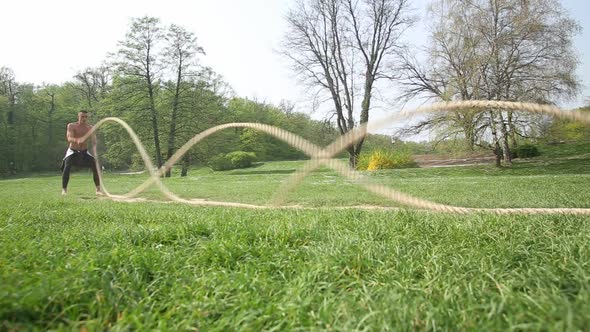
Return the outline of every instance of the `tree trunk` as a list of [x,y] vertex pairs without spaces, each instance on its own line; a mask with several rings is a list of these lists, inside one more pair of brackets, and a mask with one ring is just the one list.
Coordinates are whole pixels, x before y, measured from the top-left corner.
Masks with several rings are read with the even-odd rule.
[[349,166],[352,170],[356,169],[356,165],[358,160],[358,155],[355,151],[355,146],[354,143],[349,149],[348,147],[347,151],[349,155]]
[[[374,78],[372,74],[373,66],[369,65],[366,72],[366,76],[364,88],[364,93],[363,100],[361,103],[360,126],[362,126],[368,122],[369,118],[369,112],[371,99],[372,89],[372,83],[374,82]],[[356,169],[356,165],[362,149],[366,135],[366,129],[364,129],[363,135],[353,146],[353,152],[349,159],[350,166],[352,169]]]
[[511,142],[512,147],[514,150],[518,146],[516,138],[516,130],[515,126],[513,122],[513,112],[509,111],[508,114],[507,118],[509,129],[509,134]]
[[55,93],[51,93],[50,95],[51,99],[50,109],[48,113],[47,142],[47,147],[46,151],[48,155],[47,161],[52,159],[53,150],[52,152],[53,142],[53,115],[55,111]]
[[150,78],[148,75],[148,90],[150,107],[152,127],[153,128],[156,159],[158,168],[159,168],[163,165],[160,145],[159,136],[158,124],[157,117],[157,112],[155,106],[154,96],[152,83]]
[[473,152],[475,148],[475,137],[476,135],[474,131],[474,119],[475,115],[471,112],[463,114],[459,113],[455,115],[460,118],[460,125],[465,135],[466,143],[468,148]]
[[492,111],[490,111],[490,125],[494,147],[493,151],[496,158],[495,161],[495,166],[497,167],[501,167],[502,163],[501,164],[502,157],[500,145],[497,133],[496,125],[495,120],[495,113]]
[[[169,135],[168,140],[167,159],[170,159],[174,153],[175,147],[176,126],[178,110],[180,89],[180,86],[182,78],[182,69],[181,64],[178,69],[176,86],[175,91],[174,99],[173,101],[171,118]],[[170,177],[171,173],[172,165],[166,172],[165,177]]]
[[508,166],[508,167],[512,166],[512,163],[510,149],[508,142],[508,132],[501,111],[499,111],[498,114],[500,126],[500,130],[502,135],[502,146],[503,152],[504,166]]
[[190,159],[190,154],[188,151],[184,156],[183,158],[181,174],[181,177],[185,177],[187,176],[191,158]]

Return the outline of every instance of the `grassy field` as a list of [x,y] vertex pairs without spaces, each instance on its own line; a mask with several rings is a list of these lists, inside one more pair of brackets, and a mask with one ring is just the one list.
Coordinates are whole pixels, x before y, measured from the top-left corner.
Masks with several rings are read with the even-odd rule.
[[[330,170],[324,169],[314,173],[289,198],[289,203],[322,209],[256,210],[188,206],[163,202],[121,203],[95,198],[90,174],[83,172],[73,174],[69,196],[59,197],[60,178],[57,174],[0,180],[0,330],[117,330],[210,331],[251,330],[587,330],[590,325],[590,216],[500,216],[484,213],[462,216],[408,210],[390,211],[369,211],[331,207],[362,205],[395,206],[343,180]],[[516,163],[512,169],[499,169],[489,166],[394,170],[368,174],[369,179],[436,202],[472,207],[590,207],[590,154],[586,145],[572,153],[560,154],[563,149],[551,148],[541,157]],[[215,173],[205,169],[192,170],[189,177],[166,179],[166,185],[183,197],[266,204],[278,187],[303,162],[275,162],[249,169]],[[106,184],[111,192],[124,193],[142,182],[146,176],[106,174]],[[141,197],[164,200],[157,190],[151,189]]]

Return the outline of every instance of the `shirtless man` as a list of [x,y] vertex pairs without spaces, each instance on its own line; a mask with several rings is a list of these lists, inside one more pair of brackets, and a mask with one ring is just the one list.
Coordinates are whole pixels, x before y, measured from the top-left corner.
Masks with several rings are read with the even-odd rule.
[[[83,110],[78,113],[78,122],[67,124],[67,133],[66,137],[69,147],[63,160],[62,167],[63,172],[62,177],[62,195],[67,194],[67,187],[69,180],[71,167],[74,166],[92,169],[94,183],[96,187],[96,194],[101,195],[100,183],[96,163],[94,158],[87,150],[87,141],[82,141],[81,138],[91,130],[92,126],[87,123],[88,119],[88,112]],[[93,147],[93,151],[96,155],[96,139],[95,135],[92,135]]]

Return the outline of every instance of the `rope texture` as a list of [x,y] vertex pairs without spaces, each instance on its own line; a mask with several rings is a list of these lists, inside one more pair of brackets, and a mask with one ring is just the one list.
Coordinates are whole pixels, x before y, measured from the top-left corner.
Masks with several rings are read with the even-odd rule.
[[[365,136],[366,132],[380,129],[395,121],[404,120],[419,114],[457,110],[463,111],[484,110],[500,110],[523,111],[571,119],[590,124],[590,114],[577,111],[565,111],[550,105],[501,101],[457,101],[437,103],[427,106],[392,114],[373,122],[362,125],[342,136],[327,147],[323,149],[294,134],[277,127],[258,123],[231,123],[219,125],[208,129],[196,135],[188,141],[160,168],[156,170],[145,148],[137,135],[125,121],[115,117],[108,117],[99,121],[82,139],[86,140],[107,122],[115,122],[122,126],[128,133],[138,150],[150,177],[136,188],[123,195],[116,195],[109,193],[105,186],[99,168],[99,175],[104,193],[108,198],[119,201],[135,202],[140,200],[135,198],[154,183],[169,200],[184,204],[235,207],[256,209],[273,208],[301,208],[296,206],[285,205],[287,195],[303,181],[314,170],[324,165],[332,169],[368,191],[408,207],[438,212],[461,214],[480,212],[490,212],[498,214],[567,214],[590,215],[590,208],[470,208],[445,205],[418,198],[378,184],[370,184],[363,174],[349,168],[347,164],[333,158],[348,146]],[[249,128],[261,131],[273,136],[302,151],[311,158],[297,171],[280,186],[269,205],[260,205],[181,198],[169,190],[162,182],[160,178],[188,152],[190,148],[212,134],[230,128]],[[99,164],[98,154],[95,161]],[[383,210],[389,208],[376,207]]]

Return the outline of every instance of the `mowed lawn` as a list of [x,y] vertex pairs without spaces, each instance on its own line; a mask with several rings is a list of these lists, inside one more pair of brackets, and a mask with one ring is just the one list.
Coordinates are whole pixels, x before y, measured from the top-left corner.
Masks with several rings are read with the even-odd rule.
[[[69,196],[59,196],[60,176],[49,174],[0,181],[0,330],[26,331],[31,330],[161,330],[165,331],[298,330],[587,330],[590,325],[590,216],[556,215],[522,215],[500,216],[489,213],[454,215],[404,209],[387,211],[334,208],[361,205],[398,206],[368,193],[328,169],[320,169],[289,195],[287,204],[304,206],[312,209],[251,209],[189,206],[166,202],[155,187],[140,196],[151,201],[139,203],[115,202],[94,197],[91,175],[85,172],[73,173]],[[367,174],[368,180],[441,203],[472,207],[590,207],[590,154],[584,150],[563,156],[557,152],[535,159],[520,161],[511,169],[498,169],[488,166],[393,170]],[[182,197],[261,204],[269,203],[279,186],[304,162],[275,162],[244,170],[213,172],[207,169],[192,170],[187,178],[164,179],[167,186]],[[126,193],[147,178],[142,175],[105,174],[106,187],[113,193]]]

